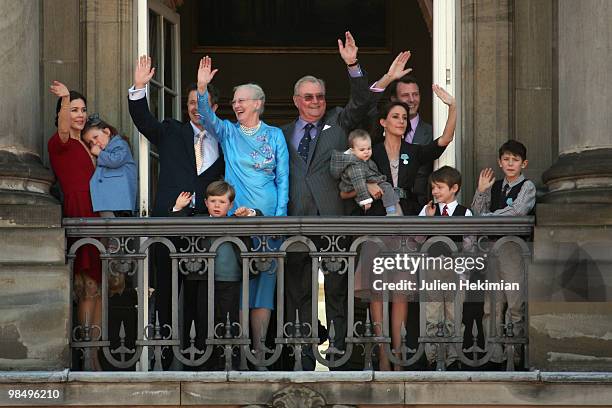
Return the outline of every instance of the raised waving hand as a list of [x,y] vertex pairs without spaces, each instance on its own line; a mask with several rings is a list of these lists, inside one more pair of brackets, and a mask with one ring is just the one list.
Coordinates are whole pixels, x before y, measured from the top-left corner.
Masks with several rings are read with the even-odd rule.
[[479,177],[477,190],[482,193],[483,193],[490,188],[494,184],[495,180],[494,171],[490,168],[486,168],[481,171]]
[[406,65],[411,56],[411,51],[404,51],[399,53],[389,67],[388,72],[376,82],[376,87],[384,89],[392,82],[401,78],[411,72],[413,68],[406,68]]
[[455,98],[450,94],[443,88],[436,84],[432,84],[432,90],[441,101],[448,106],[452,106],[455,105]]
[[340,55],[346,64],[347,65],[351,65],[357,63],[357,56],[358,48],[353,37],[348,30],[345,34],[345,40],[344,45],[341,39],[338,39],[338,47]]
[[135,89],[140,89],[144,88],[155,74],[155,68],[151,68],[151,58],[145,55],[141,55],[137,60],[136,68],[134,74],[134,85]]
[[211,82],[215,75],[218,71],[218,69],[212,69],[212,59],[208,56],[204,56],[200,61],[197,75],[197,79],[198,93],[203,94],[206,90],[207,85]]

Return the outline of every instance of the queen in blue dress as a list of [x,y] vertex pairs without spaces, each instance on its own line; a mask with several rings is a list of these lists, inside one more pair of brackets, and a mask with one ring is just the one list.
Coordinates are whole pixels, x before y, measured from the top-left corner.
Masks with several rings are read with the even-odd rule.
[[[282,129],[268,125],[259,119],[264,107],[265,95],[261,87],[255,84],[240,85],[235,88],[232,106],[237,118],[237,123],[219,119],[209,106],[207,87],[218,70],[212,68],[211,58],[207,56],[200,61],[198,72],[198,111],[205,129],[217,139],[223,151],[226,165],[224,179],[236,189],[236,196],[230,215],[237,207],[257,208],[266,216],[287,216],[287,211],[289,184],[289,155]],[[275,267],[269,271],[261,273],[249,282],[250,297],[249,301],[252,338],[258,340],[265,337],[273,305],[276,278]],[[269,249],[277,249],[280,241],[269,239]],[[255,349],[260,352],[262,348],[259,341],[254,341]]]

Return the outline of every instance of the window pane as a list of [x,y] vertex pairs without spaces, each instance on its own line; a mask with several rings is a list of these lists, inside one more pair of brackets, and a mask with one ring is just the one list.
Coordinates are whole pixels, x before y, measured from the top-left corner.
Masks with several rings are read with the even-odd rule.
[[304,1],[288,0],[262,1],[242,0],[199,0],[196,15],[191,17],[204,24],[197,24],[197,45],[202,46],[235,46],[328,47],[335,48],[335,38],[344,38],[344,31],[349,30],[358,40],[359,47],[384,47],[386,43],[386,34],[385,30],[386,10],[385,0],[308,0]]
[[174,112],[175,101],[176,97],[168,92],[164,92],[164,102],[165,118],[174,118]]
[[150,111],[152,112],[153,116],[161,120],[160,114],[159,97],[159,89],[157,86],[150,82],[149,85],[150,89],[150,100],[149,98]]
[[157,191],[157,187],[159,174],[159,161],[157,155],[151,154],[149,156],[149,198],[150,196],[149,205],[149,215],[151,214],[153,209],[155,205],[155,199]]
[[174,34],[173,25],[166,20],[164,20],[164,85],[167,87],[176,91],[174,88],[174,80],[175,76],[174,71],[174,46],[173,48],[174,40]]
[[159,69],[161,61],[161,56],[159,40],[159,31],[158,27],[159,23],[159,17],[156,13],[149,9],[149,54],[152,60],[153,67],[156,67],[154,79],[160,81]]

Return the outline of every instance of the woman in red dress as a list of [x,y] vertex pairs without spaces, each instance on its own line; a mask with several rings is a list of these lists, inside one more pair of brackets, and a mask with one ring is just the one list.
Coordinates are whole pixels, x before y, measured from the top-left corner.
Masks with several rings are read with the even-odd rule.
[[[48,149],[51,165],[63,193],[63,217],[97,217],[92,208],[89,183],[95,169],[95,162],[88,149],[81,139],[81,132],[87,120],[86,98],[76,91],[71,91],[62,83],[55,80],[50,88],[51,92],[59,97],[56,109],[56,125],[59,129],[48,142]],[[73,266],[74,280],[74,289],[78,306],[78,320],[80,325],[101,326],[101,298],[100,294],[101,264],[98,250],[92,245],[81,246],[77,251]],[[84,369],[101,370],[96,348],[84,364]],[[92,331],[92,336],[99,336],[98,328]],[[68,240],[69,249],[74,240]]]

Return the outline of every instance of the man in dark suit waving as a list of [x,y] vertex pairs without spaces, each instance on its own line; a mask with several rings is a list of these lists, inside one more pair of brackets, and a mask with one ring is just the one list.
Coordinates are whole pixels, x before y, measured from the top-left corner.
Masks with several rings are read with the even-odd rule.
[[[140,132],[153,144],[157,146],[160,166],[156,198],[152,216],[167,216],[168,212],[181,192],[195,193],[192,206],[198,210],[204,211],[205,207],[204,202],[206,189],[211,182],[222,178],[225,167],[221,150],[215,138],[207,134],[201,124],[197,110],[197,89],[194,83],[188,90],[187,110],[191,121],[185,123],[172,119],[166,119],[161,122],[150,113],[146,98],[146,86],[156,72],[151,66],[151,58],[143,55],[138,59],[134,77],[134,85],[129,91],[129,112],[134,123]],[[154,255],[157,272],[152,284],[156,289],[156,307],[159,313],[160,324],[171,324],[171,272],[168,251],[165,246],[158,246],[155,251]],[[210,104],[214,111],[217,107],[218,92],[212,92],[209,86]],[[189,323],[189,316],[184,318]]]
[[[325,95],[325,82],[310,75],[301,78],[295,83],[293,101],[300,115],[296,120],[282,127],[290,155],[290,184],[288,216],[342,216],[361,212],[352,199],[341,200],[337,180],[332,177],[330,170],[331,154],[333,150],[345,151],[348,145],[348,133],[363,124],[369,111],[374,108],[379,97],[377,89],[369,86],[368,80],[357,61],[357,47],[351,33],[345,32],[345,44],[338,40],[339,53],[347,66],[350,85],[350,97],[346,106],[327,110]],[[311,261],[308,253],[289,253],[287,260],[285,287],[287,321],[295,321],[295,311],[299,309],[300,321],[310,322],[312,298],[311,291]],[[334,345],[345,350],[345,338],[347,334],[347,274],[341,275],[330,273],[325,276],[325,297],[327,325],[333,320],[335,330]],[[383,88],[412,70],[404,68],[410,56],[410,52],[402,52],[396,58],[385,75],[376,82]],[[303,369],[313,371],[315,363],[313,355],[308,350],[302,359]],[[375,198],[380,198],[383,192],[376,183],[368,183],[368,192]]]
[[[357,46],[349,31],[345,35],[345,45],[338,39],[339,51],[348,69],[351,93],[346,107],[338,107],[327,111],[324,81],[312,76],[304,76],[295,83],[293,100],[300,116],[293,122],[282,127],[290,154],[290,186],[288,215],[301,216],[339,216],[349,214],[354,204],[354,200],[342,200],[339,195],[338,182],[330,175],[330,159],[332,150],[345,150],[347,146],[347,134],[361,123],[369,108],[370,98],[368,81],[357,61]],[[300,321],[310,322],[312,296],[311,291],[311,261],[308,253],[293,253],[288,256],[286,287],[287,321],[295,321],[295,310],[299,309]],[[336,347],[344,349],[346,333],[347,276],[330,273],[325,276],[326,315],[328,324],[333,319],[336,334],[334,340]],[[314,358],[309,351],[302,360],[304,370],[314,370]]]
[[[196,209],[205,210],[204,200],[206,188],[210,182],[220,179],[224,171],[224,163],[220,148],[215,138],[207,134],[200,121],[197,111],[197,89],[194,84],[187,89],[188,96],[187,107],[190,121],[185,123],[172,119],[166,119],[161,122],[154,117],[149,110],[145,94],[146,86],[155,73],[155,68],[151,68],[151,57],[141,56],[137,64],[134,85],[129,91],[129,112],[136,127],[151,143],[157,146],[160,165],[158,187],[152,216],[167,216],[168,212],[181,192],[195,192],[195,199],[193,205]],[[217,110],[218,92],[209,92],[211,108]]]
[[[410,126],[405,137],[406,142],[415,144],[424,145],[431,143],[433,139],[433,132],[432,125],[422,120],[418,112],[420,104],[420,91],[419,86],[415,77],[411,75],[407,75],[390,84],[390,99],[393,101],[400,101],[406,103],[410,109],[409,114]],[[420,166],[415,182],[413,191],[416,195],[420,208],[429,202],[429,186],[428,179],[433,170],[433,163]]]

